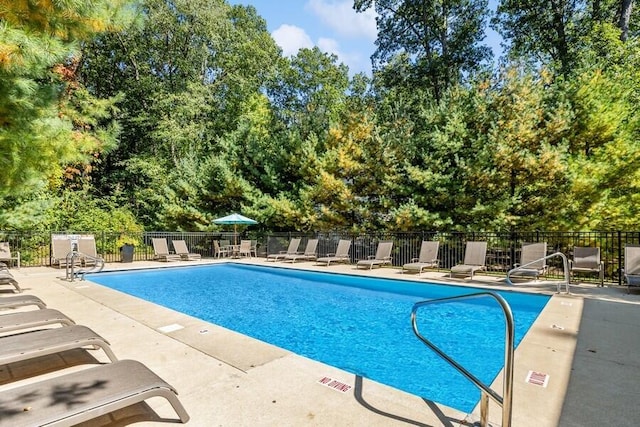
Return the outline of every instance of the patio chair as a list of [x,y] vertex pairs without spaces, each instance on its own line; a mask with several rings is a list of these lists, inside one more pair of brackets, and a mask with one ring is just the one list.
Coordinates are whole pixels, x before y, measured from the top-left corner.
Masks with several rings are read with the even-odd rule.
[[326,266],[329,266],[331,262],[350,262],[350,257],[349,253],[351,245],[351,240],[341,239],[338,243],[335,253],[328,253],[326,257],[321,257],[316,260],[316,264],[326,263]]
[[599,286],[603,286],[604,278],[604,262],[601,260],[600,247],[573,247],[573,259],[569,260],[569,267],[572,278],[575,273],[590,274],[597,273],[600,281]]
[[22,290],[17,281],[14,277],[9,271],[10,270],[2,269],[4,270],[0,270],[0,285],[10,285],[14,287],[16,292],[22,292]]
[[287,251],[280,251],[277,253],[267,255],[266,261],[278,261],[285,258],[285,255],[294,255],[299,253],[298,250],[301,241],[300,237],[291,239]]
[[0,426],[27,426],[46,425],[69,426],[81,423],[157,396],[167,399],[177,414],[181,423],[186,423],[190,417],[178,399],[176,390],[141,362],[130,360],[122,360],[41,380],[0,392],[0,406],[3,410],[0,420]]
[[225,257],[229,256],[229,251],[228,247],[222,247],[220,242],[218,240],[214,240],[213,243],[214,255],[216,258]]
[[41,309],[46,308],[46,303],[36,296],[24,294],[23,295],[19,295],[4,297],[0,297],[0,310],[6,309],[10,309],[34,305]]
[[86,266],[96,265],[96,264],[101,257],[97,252],[96,245],[95,237],[92,235],[88,235],[86,236],[81,236],[78,240],[78,252],[80,252],[81,256],[82,263]]
[[0,337],[0,365],[27,360],[42,356],[58,353],[69,350],[83,348],[89,346],[102,349],[112,363],[118,360],[106,340],[89,328],[81,325],[71,325],[66,327],[40,330]]
[[180,255],[181,260],[201,260],[201,254],[195,253],[191,253],[188,248],[186,244],[185,240],[173,240],[172,243],[176,254]]
[[625,246],[624,269],[624,276],[627,283],[629,293],[631,287],[640,287],[640,246],[629,244]]
[[59,324],[63,326],[68,326],[76,323],[58,310],[45,308],[45,309],[26,311],[0,315],[0,333],[11,332],[21,330],[25,330],[42,326]]
[[381,267],[387,264],[392,265],[392,260],[391,253],[393,245],[393,241],[382,241],[384,242],[379,242],[377,248],[375,256],[370,256],[365,260],[359,260],[356,265],[356,268],[366,268],[371,269],[375,266]]
[[521,252],[520,263],[514,264],[514,268],[507,273],[509,277],[533,278],[537,279],[542,275],[546,274],[548,266],[547,266],[545,257],[547,254],[547,242],[541,242],[539,243],[523,243]]
[[166,238],[152,238],[152,243],[154,250],[154,259],[158,261],[168,262],[171,261],[177,261],[181,260],[181,256],[177,254],[173,254],[169,252],[168,246]]
[[59,269],[67,265],[67,257],[72,251],[72,244],[71,240],[67,237],[63,238],[57,238],[52,235],[51,246],[51,265],[57,265]]
[[463,263],[453,266],[450,270],[450,278],[454,275],[459,276],[469,276],[472,280],[474,274],[479,271],[482,271],[486,269],[486,260],[487,242],[471,241],[466,242],[464,259]]
[[283,261],[290,261],[293,263],[297,260],[307,260],[305,261],[315,260],[317,257],[317,251],[318,239],[309,239],[306,246],[304,253],[300,254],[286,254]]
[[252,245],[252,241],[250,240],[241,240],[237,253],[238,256],[243,256],[252,257],[253,251]]
[[402,273],[406,271],[413,272],[417,272],[419,276],[425,268],[438,268],[439,264],[438,256],[439,246],[439,241],[424,241],[423,240],[418,258],[412,258],[410,263],[405,263],[402,267]]
[[0,261],[10,263],[8,265],[15,264],[18,269],[20,268],[20,252],[14,251],[12,255],[10,247],[9,242],[0,242]]

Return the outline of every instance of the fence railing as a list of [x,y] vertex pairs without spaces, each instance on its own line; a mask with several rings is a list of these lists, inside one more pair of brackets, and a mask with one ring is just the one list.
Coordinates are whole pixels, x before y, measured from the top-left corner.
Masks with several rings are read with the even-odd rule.
[[[126,242],[135,246],[133,261],[152,260],[154,255],[151,239],[155,237],[166,237],[171,250],[173,240],[185,240],[191,252],[198,253],[205,257],[213,257],[213,240],[253,239],[257,241],[258,257],[287,249],[291,237],[302,237],[299,251],[303,251],[308,239],[315,238],[319,240],[317,248],[319,257],[335,251],[339,239],[349,239],[352,243],[350,253],[352,262],[374,255],[379,241],[390,240],[394,242],[392,256],[394,266],[400,266],[418,256],[422,240],[438,240],[440,244],[439,258],[440,268],[446,270],[463,260],[466,241],[486,241],[488,245],[486,262],[488,274],[504,274],[520,261],[520,250],[523,243],[546,242],[549,253],[561,252],[571,259],[574,246],[592,246],[600,248],[605,270],[604,278],[608,282],[622,282],[621,272],[624,264],[624,247],[628,244],[640,244],[640,231],[632,232],[619,231],[601,232],[549,232],[543,231],[521,232],[411,232],[354,234],[338,232],[315,232],[303,233],[295,232],[261,233],[246,231],[236,236],[231,232],[170,232],[160,231],[136,233],[119,233],[94,231],[32,232],[0,231],[0,240],[9,242],[11,252],[21,252],[21,265],[26,266],[52,266],[51,241],[53,235],[65,234],[72,237],[89,234],[95,237],[97,252],[109,263],[121,261],[120,249]],[[564,274],[560,261],[549,260],[549,277],[560,278]],[[583,280],[597,282],[599,277],[586,275]]]

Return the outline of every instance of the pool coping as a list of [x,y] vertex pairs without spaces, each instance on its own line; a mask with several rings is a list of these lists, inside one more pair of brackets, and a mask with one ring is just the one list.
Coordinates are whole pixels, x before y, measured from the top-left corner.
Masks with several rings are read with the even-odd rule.
[[[63,280],[63,271],[50,268],[24,268],[13,272],[27,292],[39,296],[51,307],[61,310],[79,323],[89,326],[109,340],[117,356],[140,360],[177,388],[183,403],[192,417],[190,425],[336,425],[467,425],[479,418],[479,410],[467,414],[354,375],[223,328],[89,282]],[[547,294],[553,296],[517,349],[514,376],[513,426],[556,426],[561,416],[563,399],[567,391],[580,323],[584,298],[639,304],[640,298],[623,296],[618,288],[599,288],[589,285],[572,286],[572,295],[555,294],[555,282],[541,281],[517,285],[517,291]],[[264,259],[243,259],[232,262],[347,274],[463,285],[485,289],[515,290],[498,277],[476,276],[473,281],[447,278],[445,272],[429,272],[420,276],[399,274],[399,269],[356,270],[354,265],[316,266],[308,262],[292,264],[265,263]],[[165,425],[153,414],[158,412],[168,418],[175,417],[165,403],[153,401],[149,411],[133,407],[142,425]],[[186,266],[188,262],[174,263],[150,262],[125,266],[119,263],[106,266],[108,270]],[[321,383],[325,377],[350,387],[345,394]],[[490,423],[501,425],[500,410],[493,402],[490,406]],[[131,413],[123,410],[115,420],[131,419]],[[502,395],[501,375],[492,386]],[[193,264],[228,262],[224,260],[204,260]],[[530,371],[536,373],[536,382],[527,381]],[[104,425],[116,422],[112,416]],[[0,390],[13,384],[0,385]],[[34,380],[27,378],[16,383]],[[164,332],[158,329],[169,326]]]

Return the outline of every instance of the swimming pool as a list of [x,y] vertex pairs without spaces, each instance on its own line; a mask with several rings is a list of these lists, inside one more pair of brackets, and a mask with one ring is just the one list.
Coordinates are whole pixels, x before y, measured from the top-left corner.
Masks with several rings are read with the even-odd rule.
[[[438,357],[413,335],[410,318],[411,308],[416,301],[477,292],[477,289],[409,281],[302,271],[292,269],[231,264],[168,268],[122,273],[104,273],[88,276],[89,280],[224,327],[289,350],[293,352],[469,413],[479,399],[479,390]],[[494,301],[481,299],[429,306],[421,310],[418,317],[420,330],[431,340],[485,383],[491,383],[502,367],[504,351],[504,321],[502,311]],[[550,297],[503,291],[503,296],[511,306],[514,315],[516,345],[520,342]]]

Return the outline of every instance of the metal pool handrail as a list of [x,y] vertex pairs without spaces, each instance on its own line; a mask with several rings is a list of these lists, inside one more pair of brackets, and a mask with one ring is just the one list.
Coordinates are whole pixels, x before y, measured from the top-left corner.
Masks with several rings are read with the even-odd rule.
[[[559,257],[562,259],[565,279],[565,290],[566,294],[570,294],[569,286],[570,282],[570,278],[567,257],[561,252],[557,252],[552,254],[551,254],[523,265],[516,267],[512,269],[507,272],[506,281],[508,284],[513,285],[509,275],[513,272],[524,269],[529,266],[537,263],[543,260],[555,257]],[[564,282],[558,282],[557,287],[557,293],[560,293],[561,286]]]
[[[94,257],[90,255],[81,253],[77,251],[72,251],[67,254],[66,259],[66,280],[74,281],[76,277],[81,276],[82,281],[87,273],[93,273],[102,271],[104,267],[104,259],[101,257]],[[87,269],[81,269],[76,271],[76,260],[78,260],[83,257],[93,260],[94,264],[93,268]]]
[[[417,337],[443,359],[451,365],[479,388],[481,389],[481,416],[480,425],[484,427],[488,425],[488,410],[489,404],[488,397],[492,398],[497,403],[502,406],[502,427],[511,427],[514,359],[514,321],[511,309],[507,302],[498,294],[491,292],[480,292],[476,293],[425,301],[415,303],[412,309],[411,318],[413,331]],[[417,325],[417,310],[422,307],[433,304],[483,297],[488,296],[494,298],[502,308],[505,318],[505,356],[503,390],[503,398],[452,358],[432,343],[419,332]]]

